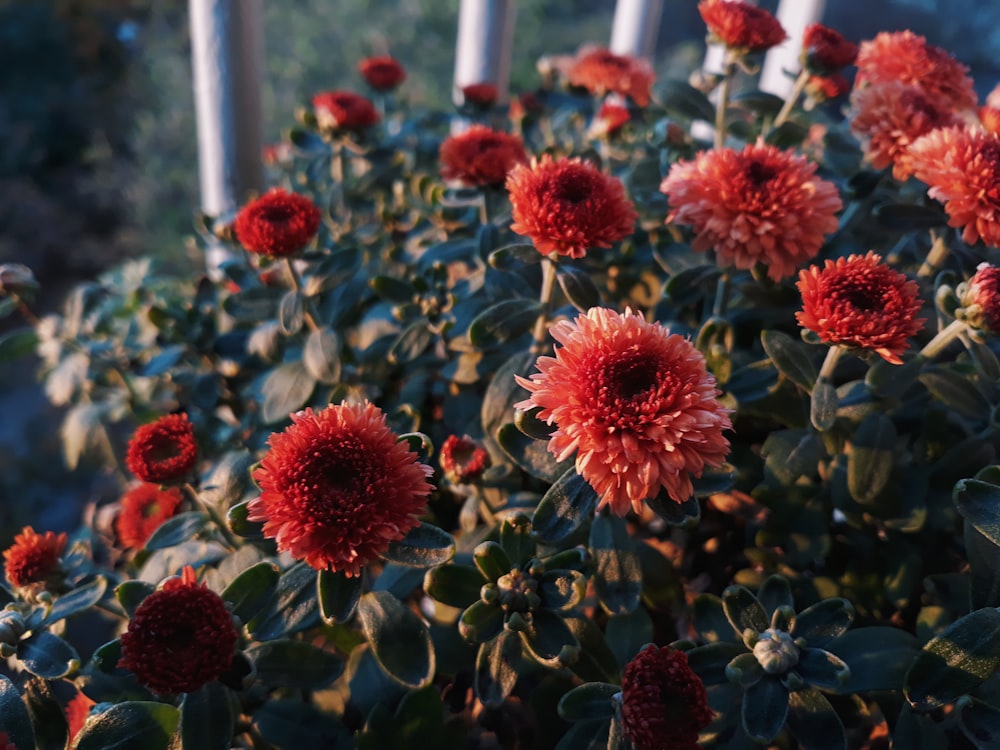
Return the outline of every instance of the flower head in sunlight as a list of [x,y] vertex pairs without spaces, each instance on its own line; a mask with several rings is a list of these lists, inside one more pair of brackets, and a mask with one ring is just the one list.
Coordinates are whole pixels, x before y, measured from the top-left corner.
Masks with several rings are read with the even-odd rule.
[[312,241],[320,227],[321,213],[317,206],[307,197],[276,188],[245,205],[237,216],[234,227],[237,238],[248,251],[269,257],[280,258],[296,254]]
[[399,86],[406,79],[406,71],[396,59],[389,55],[383,55],[364,58],[358,63],[358,71],[372,89],[381,92],[391,91]]
[[785,30],[775,16],[766,10],[740,0],[702,0],[697,7],[708,29],[711,40],[724,44],[727,48],[746,53],[761,52],[782,43],[787,37]]
[[605,100],[596,114],[588,131],[588,136],[596,138],[612,136],[623,128],[631,119],[631,114],[628,108]]
[[601,503],[619,515],[641,510],[645,499],[657,496],[662,487],[677,504],[689,500],[693,493],[691,476],[700,477],[705,466],[718,466],[724,461],[730,445],[722,433],[732,426],[726,409],[719,403],[715,378],[706,369],[704,358],[687,339],[628,310],[623,315],[607,308],[592,308],[572,321],[558,321],[549,332],[560,345],[553,357],[543,356],[537,359],[538,372],[529,379],[517,376],[517,382],[531,393],[529,398],[515,405],[518,410],[541,409],[538,418],[556,426],[547,446],[560,462],[576,454],[576,469],[597,492]]
[[1000,268],[983,262],[978,267],[974,275],[968,281],[958,285],[956,292],[960,300],[960,306],[955,315],[973,328],[995,335],[1000,334]]
[[454,179],[473,186],[495,186],[503,184],[509,172],[516,166],[528,162],[528,157],[520,138],[482,125],[473,125],[463,133],[450,136],[442,142],[440,149],[441,175],[447,179]]
[[815,102],[820,103],[845,96],[851,89],[851,82],[840,73],[829,76],[810,76],[806,84],[805,91],[806,95]]
[[854,62],[858,53],[858,46],[847,40],[838,31],[817,23],[809,26],[804,30],[802,53],[802,64],[811,74],[825,77],[833,75]]
[[489,454],[478,443],[467,437],[460,437],[456,435],[450,435],[442,445],[439,459],[441,467],[446,477],[454,483],[469,483],[477,480],[490,464]]
[[38,534],[31,526],[27,526],[15,537],[11,546],[3,552],[6,579],[14,588],[36,587],[46,588],[49,583],[56,588],[62,579],[61,557],[67,544],[67,534],[49,531],[44,534]]
[[651,88],[655,78],[651,65],[645,59],[626,55],[618,55],[603,47],[588,46],[581,49],[568,67],[566,72],[568,81],[571,85],[583,88],[595,96],[602,97],[610,93],[629,97],[639,106],[649,105]]
[[373,103],[364,96],[349,91],[331,91],[315,94],[312,101],[317,123],[322,130],[338,130],[360,132],[377,124],[381,118]]
[[193,427],[185,413],[167,415],[153,422],[139,427],[134,433],[128,445],[126,460],[128,468],[135,476],[144,481],[160,484],[180,481],[186,478],[194,468],[198,458],[198,449]]
[[126,548],[142,548],[155,530],[165,521],[175,514],[182,501],[181,492],[176,488],[162,488],[157,484],[144,482],[127,491],[121,499],[121,509],[115,521],[115,528],[121,545]]

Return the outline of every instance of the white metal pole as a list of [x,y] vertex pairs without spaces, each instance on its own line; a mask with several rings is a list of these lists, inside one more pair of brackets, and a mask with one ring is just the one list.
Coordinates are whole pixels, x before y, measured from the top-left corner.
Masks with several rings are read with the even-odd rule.
[[[204,213],[213,217],[231,214],[245,201],[248,193],[262,187],[262,113],[260,93],[260,72],[263,53],[262,0],[189,0],[194,92],[196,110],[201,206]],[[209,274],[216,274],[219,265],[231,255],[221,246],[208,248],[206,260]]]
[[453,95],[456,106],[462,104],[462,87],[480,83],[490,83],[497,87],[498,103],[505,103],[508,99],[514,28],[516,12],[516,0],[462,0],[459,13]]
[[776,15],[789,37],[780,45],[769,50],[762,68],[759,84],[761,90],[786,98],[791,94],[795,78],[801,68],[799,60],[805,28],[811,24],[821,21],[825,7],[825,0],[781,0]]
[[610,51],[616,54],[650,59],[654,57],[659,28],[663,10],[663,0],[617,0],[614,17],[610,45]]

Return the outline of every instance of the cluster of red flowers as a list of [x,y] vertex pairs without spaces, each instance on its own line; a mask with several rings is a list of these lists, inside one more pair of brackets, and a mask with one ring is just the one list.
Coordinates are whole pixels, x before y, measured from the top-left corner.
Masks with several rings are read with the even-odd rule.
[[442,469],[449,480],[455,483],[469,483],[478,479],[482,473],[490,464],[489,454],[473,440],[455,435],[450,435],[441,446],[440,463]]
[[755,53],[764,51],[780,44],[787,38],[787,34],[776,17],[766,10],[740,0],[702,0],[698,6],[698,10],[709,31],[711,41],[722,43],[728,48],[739,53]]
[[837,229],[837,213],[843,206],[836,186],[816,176],[817,165],[791,152],[759,143],[748,145],[740,152],[727,148],[700,152],[693,161],[675,162],[660,188],[668,197],[671,210],[666,221],[693,227],[695,234],[692,248],[700,253],[714,248],[719,264],[750,270],[757,264],[765,264],[769,277],[777,281],[792,275],[802,263],[814,257],[822,246],[825,235]]
[[362,59],[358,66],[358,71],[372,89],[381,92],[391,91],[399,86],[406,79],[406,71],[396,59],[389,55],[381,55]]
[[249,520],[264,523],[263,534],[276,540],[279,549],[319,570],[326,569],[352,576],[360,575],[363,567],[419,523],[418,517],[424,510],[432,487],[426,480],[433,470],[417,460],[417,455],[401,442],[386,423],[384,413],[372,404],[356,405],[345,403],[314,412],[310,408],[292,415],[292,426],[268,438],[269,449],[253,475],[263,494],[249,504]]
[[6,579],[13,587],[17,588],[58,584],[61,573],[60,559],[65,549],[67,541],[67,534],[49,531],[42,535],[38,534],[32,527],[28,526],[15,536],[12,545],[3,552]]
[[196,466],[198,449],[193,427],[185,413],[164,416],[153,422],[139,427],[134,433],[127,447],[126,463],[130,471],[142,481],[161,484],[183,481]]
[[473,125],[463,133],[451,136],[444,140],[440,148],[441,175],[447,179],[454,179],[473,186],[495,186],[503,184],[509,172],[516,166],[528,162],[528,157],[520,137],[493,130],[483,125]]
[[312,102],[317,122],[320,128],[331,131],[338,130],[354,132],[360,132],[377,124],[381,118],[373,103],[365,97],[352,92],[342,91],[329,91],[314,95]]
[[826,343],[873,351],[890,363],[902,364],[900,356],[907,347],[907,339],[921,330],[924,320],[917,317],[922,305],[917,284],[880,261],[882,257],[870,251],[865,255],[826,261],[824,267],[813,266],[800,272],[797,285],[802,295],[803,309],[795,315],[802,326],[816,333]]
[[583,88],[596,96],[604,96],[611,93],[629,97],[639,106],[649,105],[651,88],[655,78],[651,65],[645,59],[622,55],[618,55],[602,47],[586,47],[581,49],[566,71],[568,81],[571,85]]
[[221,598],[202,584],[198,584],[192,567],[185,567],[182,576],[168,579],[159,589],[145,598],[136,610],[121,638],[122,655],[117,666],[133,672],[141,684],[158,694],[171,694],[191,692],[216,679],[230,668],[238,636],[228,608]]
[[162,488],[156,484],[144,482],[127,491],[121,499],[121,509],[116,519],[115,528],[120,542],[124,548],[141,548],[160,525],[175,514],[182,501],[182,496],[178,488]]
[[313,202],[304,196],[275,188],[244,206],[237,216],[234,226],[236,237],[248,251],[269,257],[279,258],[294,255],[308,245],[317,234],[321,221],[321,212]]
[[589,248],[606,247],[631,235],[638,216],[619,179],[604,174],[592,164],[577,158],[554,159],[546,154],[539,160],[532,160],[531,164],[518,166],[509,174],[506,184],[513,210],[512,231],[530,237],[541,254],[556,253],[574,258],[583,257]]
[[607,505],[616,515],[625,515],[630,508],[640,512],[645,499],[656,496],[662,487],[679,504],[693,495],[691,476],[700,477],[705,466],[720,466],[730,447],[722,432],[732,427],[726,410],[719,401],[715,378],[707,372],[704,358],[687,339],[628,310],[623,315],[605,308],[593,308],[573,321],[562,320],[548,330],[561,347],[537,360],[538,372],[529,379],[517,376],[517,382],[532,394],[515,407],[526,411],[540,406],[539,418],[557,426],[547,446],[560,462],[576,453],[576,469],[598,493],[601,506]]

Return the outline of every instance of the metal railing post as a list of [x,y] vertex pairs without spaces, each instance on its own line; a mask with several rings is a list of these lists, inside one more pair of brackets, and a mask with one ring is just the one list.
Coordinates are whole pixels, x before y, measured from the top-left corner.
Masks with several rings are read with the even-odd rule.
[[663,9],[663,0],[617,0],[611,34],[610,49],[614,54],[651,59],[654,57]]
[[507,102],[509,93],[509,83],[513,45],[514,24],[516,13],[516,0],[462,0],[460,7],[457,33],[453,96],[454,101],[457,106],[462,104],[462,87],[480,83],[492,83],[497,89],[499,103]]

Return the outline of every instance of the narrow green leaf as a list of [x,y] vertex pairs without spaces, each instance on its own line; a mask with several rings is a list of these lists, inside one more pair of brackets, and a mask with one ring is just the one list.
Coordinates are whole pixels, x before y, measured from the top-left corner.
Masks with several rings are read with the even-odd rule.
[[249,507],[248,507],[249,501],[245,501],[231,507],[227,513],[227,524],[231,531],[241,537],[251,539],[263,539],[263,522],[252,522],[248,520]]
[[638,606],[632,612],[610,616],[605,627],[605,634],[607,642],[614,653],[619,666],[623,667],[635,657],[644,645],[653,641],[654,635],[654,628],[652,619],[643,606]]
[[488,582],[494,582],[502,576],[510,572],[513,564],[502,546],[496,542],[489,541],[478,544],[473,553],[474,563]]
[[383,275],[378,275],[370,279],[369,284],[378,296],[385,300],[395,303],[405,303],[412,302],[417,294],[416,288],[410,282],[404,279]]
[[736,633],[741,636],[748,629],[756,633],[761,633],[769,627],[770,621],[763,607],[750,590],[742,586],[731,586],[724,590],[722,597],[723,608],[727,619]]
[[813,750],[847,750],[847,736],[840,718],[825,696],[817,689],[810,687],[803,690],[795,691],[789,695],[789,709],[787,719],[789,729],[803,747]]
[[353,615],[363,592],[363,576],[348,577],[341,572],[335,573],[328,570],[323,570],[318,573],[317,584],[317,597],[322,618],[329,625],[347,622]]
[[435,669],[435,655],[429,632],[423,622],[397,599],[386,591],[365,593],[361,598],[358,609],[359,619],[364,633],[372,647],[372,653],[386,674],[404,686],[417,689],[428,685],[433,678]]
[[619,686],[607,683],[597,682],[591,682],[579,686],[564,694],[558,703],[558,715],[565,721],[576,721],[602,719],[609,719],[615,714],[614,697],[622,690]]
[[557,279],[562,290],[571,304],[578,310],[585,313],[591,308],[600,305],[600,293],[589,272],[562,264],[557,267]]
[[548,482],[555,482],[573,466],[573,461],[568,459],[559,463],[547,448],[547,441],[529,438],[512,423],[507,423],[496,432],[496,441],[511,460],[530,475]]
[[831,640],[845,633],[854,619],[855,611],[853,606],[848,600],[841,598],[823,599],[798,613],[790,635],[796,638],[804,638],[808,646],[816,648],[825,648]]
[[678,503],[670,497],[666,490],[662,489],[656,497],[645,499],[648,506],[669,525],[680,526],[695,522],[700,518],[701,510],[697,496],[692,497],[682,503]]
[[515,566],[523,566],[536,554],[536,544],[532,536],[530,519],[524,515],[519,513],[506,519],[501,523],[499,534],[501,547],[508,560]]
[[247,648],[245,653],[254,665],[256,677],[268,687],[282,687],[307,690],[319,690],[329,685],[343,672],[344,663],[337,655],[306,642],[286,639],[279,639]]
[[38,342],[38,336],[34,328],[23,328],[8,332],[0,337],[0,363],[9,362],[32,354],[36,349]]
[[309,399],[315,387],[316,381],[301,362],[290,362],[279,366],[268,375],[261,387],[261,419],[266,424],[271,424],[288,419],[291,414],[301,409]]
[[824,648],[840,657],[850,668],[850,678],[835,692],[850,693],[889,690],[900,691],[906,673],[920,649],[917,639],[911,634],[899,628],[884,626],[873,626],[849,630],[828,643]]
[[25,668],[34,675],[47,679],[56,679],[67,675],[79,668],[80,659],[75,649],[65,640],[47,631],[43,630],[22,641],[18,645],[16,654],[18,659]]
[[150,552],[175,546],[190,540],[203,529],[207,526],[210,519],[207,513],[200,511],[190,511],[175,515],[164,522],[157,528],[146,542],[145,549]]
[[544,665],[556,668],[573,664],[579,657],[580,645],[574,634],[560,615],[549,610],[540,609],[532,613],[531,621],[529,627],[520,633],[523,645],[527,647],[530,654]]
[[489,254],[487,261],[491,267],[501,271],[512,271],[517,270],[526,265],[540,262],[543,256],[532,244],[524,243],[515,243],[498,248]]
[[964,528],[964,539],[969,568],[972,606],[977,609],[987,607],[1000,607],[1000,548],[980,532],[970,523],[965,523]]
[[694,648],[686,652],[690,667],[702,680],[706,686],[727,684],[728,680],[726,669],[731,662],[740,655],[748,653],[745,646],[735,643],[719,641]]
[[995,545],[1000,546],[1000,486],[975,479],[966,479],[958,482],[954,487],[953,500],[959,512],[974,528]]
[[585,682],[603,682],[620,683],[621,673],[616,655],[609,645],[609,640],[591,617],[567,612],[564,616],[564,621],[580,645],[578,659],[567,666],[575,675]]
[[556,544],[566,539],[594,514],[598,498],[592,487],[574,468],[570,468],[552,484],[537,506],[532,518],[532,525],[535,533],[542,542],[549,544]]
[[479,649],[476,660],[475,689],[476,695],[484,705],[491,707],[499,706],[513,690],[519,675],[521,659],[521,641],[517,634],[503,630],[498,636],[482,644]]
[[852,439],[848,457],[847,478],[849,491],[856,502],[863,505],[873,503],[889,482],[893,469],[896,432],[894,424],[890,418],[883,413],[873,412],[866,417],[858,427]]
[[467,642],[482,643],[493,639],[504,630],[504,613],[498,605],[485,603],[477,600],[464,610],[458,622],[458,631]]
[[536,300],[524,299],[508,299],[492,305],[475,317],[469,326],[469,340],[475,348],[486,349],[500,346],[530,331],[541,311],[541,306]]
[[324,328],[311,331],[306,340],[303,350],[303,364],[307,372],[320,383],[329,384],[335,384],[340,381],[341,371],[340,342],[335,332],[329,329]]
[[16,748],[26,748],[30,750],[36,747],[35,740],[35,735],[28,710],[16,686],[4,674],[0,674],[0,731],[7,733],[8,741],[14,744]]
[[460,608],[465,608],[479,599],[481,589],[486,580],[477,568],[466,565],[451,564],[429,569],[426,573],[423,586],[425,593],[433,599],[448,606]]
[[917,377],[933,396],[947,406],[967,416],[982,418],[990,412],[991,404],[967,376],[944,365],[926,365]]
[[850,668],[840,658],[829,652],[822,649],[805,647],[801,649],[799,661],[796,670],[808,684],[822,689],[835,690],[846,684],[850,677]]
[[761,339],[764,349],[780,373],[808,392],[812,390],[819,372],[806,352],[805,344],[782,332],[773,330],[764,330],[761,335]]
[[434,339],[434,335],[429,326],[429,322],[426,317],[420,317],[409,324],[399,335],[393,343],[386,356],[388,361],[393,364],[405,364],[413,361],[423,354]]
[[180,711],[169,704],[143,701],[128,701],[112,706],[91,720],[79,736],[75,750],[171,750],[175,733],[180,723]]
[[65,750],[68,732],[68,724],[62,708],[52,692],[47,681],[33,676],[26,681],[24,687],[25,693],[24,697],[35,732],[36,746],[37,750]]
[[403,566],[424,568],[442,565],[451,559],[455,552],[455,543],[450,534],[431,524],[422,523],[409,531],[404,539],[391,543],[383,556],[387,560]]
[[757,742],[765,744],[770,743],[781,730],[785,723],[789,707],[789,694],[787,689],[778,678],[768,675],[746,689],[742,704],[741,716],[744,730],[749,737]]
[[302,293],[294,289],[286,292],[279,303],[278,320],[280,330],[287,335],[294,335],[301,329],[304,323],[305,299]]
[[216,681],[203,685],[199,690],[184,695],[180,712],[180,732],[183,750],[228,750],[232,746],[236,717],[234,707],[235,697],[230,690]]
[[839,400],[836,389],[833,385],[825,380],[819,380],[815,385],[811,394],[810,419],[813,426],[821,432],[826,432],[834,426],[839,405]]
[[221,597],[231,608],[233,614],[243,622],[248,622],[259,614],[274,595],[280,575],[278,567],[271,562],[263,561],[247,569],[233,580],[221,593]]
[[53,604],[43,621],[44,626],[65,618],[90,609],[101,600],[107,588],[107,580],[102,576],[98,576],[93,580],[59,597]]
[[975,745],[978,750],[990,750],[1000,746],[1000,708],[989,704],[975,698],[970,697],[959,702],[959,724],[965,734]]
[[656,83],[657,98],[668,112],[693,120],[699,119],[714,123],[715,107],[702,92],[690,85],[686,80],[670,79]]
[[589,548],[594,559],[594,583],[599,602],[610,615],[622,615],[633,611],[638,605],[642,590],[642,571],[635,539],[628,531],[623,519],[612,515],[600,515],[595,518],[591,528]]
[[355,746],[350,734],[341,722],[328,711],[322,711],[314,705],[296,698],[287,700],[270,699],[254,712],[254,725],[266,742],[272,746],[284,749],[322,750],[353,750]]
[[316,580],[317,572],[302,561],[292,566],[281,575],[276,586],[274,596],[260,612],[247,623],[248,630],[256,640],[263,641],[286,637],[300,631],[318,625],[321,621],[318,610],[316,591]]

